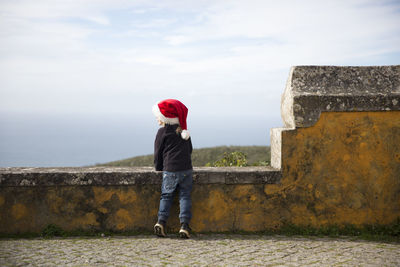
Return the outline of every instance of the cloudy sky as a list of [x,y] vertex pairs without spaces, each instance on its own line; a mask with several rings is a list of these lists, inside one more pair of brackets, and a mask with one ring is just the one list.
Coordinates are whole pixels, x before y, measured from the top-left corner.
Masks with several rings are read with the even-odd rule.
[[[24,114],[51,115],[61,118],[72,116],[114,116],[139,117],[153,120],[150,107],[157,101],[166,98],[176,98],[182,100],[189,108],[189,130],[193,124],[198,129],[212,125],[228,131],[234,121],[247,127],[246,121],[257,121],[265,135],[269,135],[267,127],[280,127],[280,100],[291,65],[383,65],[400,64],[400,1],[357,0],[335,1],[305,0],[301,1],[207,0],[203,1],[77,0],[0,0],[0,115]],[[205,142],[198,146],[215,145]],[[279,125],[267,125],[272,122]]]

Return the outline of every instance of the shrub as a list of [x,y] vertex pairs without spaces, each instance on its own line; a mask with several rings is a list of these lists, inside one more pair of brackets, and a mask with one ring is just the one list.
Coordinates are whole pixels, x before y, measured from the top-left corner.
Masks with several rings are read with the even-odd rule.
[[207,163],[207,165],[205,166],[224,167],[243,167],[248,165],[247,161],[247,157],[244,153],[237,151],[230,153],[226,153],[225,151],[223,158],[218,160],[213,163]]
[[44,237],[51,237],[58,236],[60,237],[65,235],[65,234],[64,230],[60,227],[56,225],[52,224],[48,224],[43,230],[41,234]]

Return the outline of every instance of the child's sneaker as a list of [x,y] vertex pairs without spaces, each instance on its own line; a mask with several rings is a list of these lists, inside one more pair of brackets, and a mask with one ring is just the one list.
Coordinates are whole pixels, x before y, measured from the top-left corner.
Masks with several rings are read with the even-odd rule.
[[157,222],[154,227],[154,232],[157,236],[162,237],[166,237],[165,231],[164,228],[165,230],[165,225],[166,225],[165,221],[160,220],[160,221]]
[[179,236],[186,239],[190,238],[190,232],[191,230],[188,224],[186,223],[181,223],[181,227],[179,232]]

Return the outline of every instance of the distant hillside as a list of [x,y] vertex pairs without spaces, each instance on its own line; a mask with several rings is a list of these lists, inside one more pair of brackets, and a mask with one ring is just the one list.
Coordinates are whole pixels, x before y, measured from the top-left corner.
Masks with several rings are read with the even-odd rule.
[[[192,161],[194,166],[205,166],[207,163],[215,161],[222,158],[224,153],[225,152],[229,153],[237,151],[241,152],[247,155],[247,159],[250,166],[259,162],[270,162],[270,146],[219,146],[217,147],[194,149],[192,155]],[[139,156],[111,162],[102,164],[98,164],[95,166],[153,166],[153,154],[149,155]]]

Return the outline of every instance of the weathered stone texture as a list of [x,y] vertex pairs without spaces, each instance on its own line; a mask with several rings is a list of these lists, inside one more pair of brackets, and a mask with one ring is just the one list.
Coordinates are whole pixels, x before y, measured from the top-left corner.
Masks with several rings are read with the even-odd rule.
[[320,66],[297,66],[292,68],[282,99],[282,116],[286,128],[303,127],[308,127],[314,125],[322,112],[329,111],[379,111],[400,110],[400,65],[394,66],[354,67]]
[[[50,223],[58,225],[67,230],[86,229],[122,231],[146,229],[151,230],[156,220],[160,194],[161,173],[154,171],[150,168],[112,168],[97,167],[93,168],[4,168],[0,170],[0,233],[39,232]],[[280,182],[281,172],[272,168],[260,167],[246,167],[244,168],[198,168],[194,169],[193,213],[195,217],[192,222],[192,227],[198,231],[222,231],[246,229],[251,230],[260,230],[264,227],[265,215],[265,210],[260,208],[263,202],[263,188],[267,184]],[[170,222],[175,227],[179,227],[178,214],[178,203],[174,202]],[[250,215],[255,214],[257,218]]]
[[400,217],[400,110],[389,112],[324,112],[317,123],[313,127],[295,129],[282,132],[282,185],[270,185],[277,188],[278,198],[289,197],[296,200],[287,202],[291,220],[295,224],[310,224],[314,225],[335,224],[387,224],[393,222]]
[[[97,185],[101,186],[116,185],[155,184],[161,184],[161,172],[157,172],[151,167],[84,167],[82,168],[0,168],[0,186],[51,186],[84,185]],[[195,168],[193,173],[194,183],[199,184],[205,183],[210,184],[218,183],[223,184],[238,184],[261,183],[276,183],[281,179],[281,174],[279,170],[268,167],[247,167],[243,168],[231,167],[222,168],[208,167]]]

